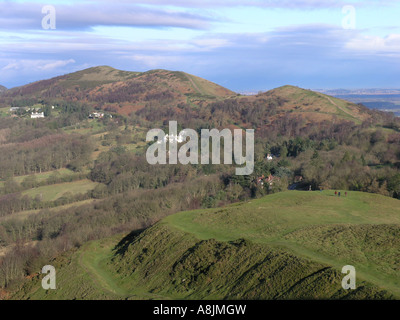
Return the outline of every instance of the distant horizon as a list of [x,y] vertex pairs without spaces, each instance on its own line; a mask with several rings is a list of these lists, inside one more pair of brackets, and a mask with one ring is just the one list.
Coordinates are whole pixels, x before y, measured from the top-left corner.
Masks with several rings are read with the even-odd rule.
[[288,84],[306,88],[400,88],[400,27],[398,20],[400,13],[400,2],[392,0],[379,1],[343,0],[318,1],[314,0],[262,0],[247,1],[237,0],[189,1],[133,0],[128,2],[124,0],[85,0],[78,2],[70,0],[53,0],[45,6],[40,0],[17,0],[0,2],[0,11],[7,13],[0,22],[0,85],[10,88],[99,65],[110,65],[117,69],[141,71],[152,69],[182,70],[216,83],[233,91],[262,91]]
[[[364,90],[398,90],[400,95],[400,84],[398,88],[394,87],[392,88],[390,87],[358,87],[347,88],[343,87],[333,88],[308,88],[295,85],[288,83],[282,85],[259,90],[253,89],[238,90],[234,90],[228,87],[222,86],[224,87],[236,93],[245,95],[247,94],[251,95],[256,94],[259,92],[264,92],[278,88],[286,85],[299,87],[303,89],[315,91],[334,91],[345,90],[349,91]],[[92,68],[105,66],[106,67],[110,67],[118,70],[132,72],[148,72],[154,70],[161,69],[171,71],[177,71],[189,73],[183,70],[169,70],[165,68],[159,67],[161,68],[149,69],[144,71],[130,70],[119,69],[108,65],[96,65],[98,66],[93,66],[86,68],[66,73],[55,75],[49,78],[39,78],[36,80],[11,87],[9,87],[4,84],[0,83],[0,86],[4,87],[8,90],[24,86],[36,82],[42,81],[72,73],[81,71]],[[211,81],[219,85],[223,86],[222,85],[209,79],[203,78],[206,80]],[[193,74],[195,76],[199,75]]]

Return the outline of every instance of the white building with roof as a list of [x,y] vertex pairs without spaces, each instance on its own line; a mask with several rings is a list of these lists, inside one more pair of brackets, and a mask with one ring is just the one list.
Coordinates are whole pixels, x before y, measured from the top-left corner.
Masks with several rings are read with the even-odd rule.
[[41,113],[37,112],[32,112],[31,117],[32,119],[43,118],[44,118],[44,112],[39,112]]

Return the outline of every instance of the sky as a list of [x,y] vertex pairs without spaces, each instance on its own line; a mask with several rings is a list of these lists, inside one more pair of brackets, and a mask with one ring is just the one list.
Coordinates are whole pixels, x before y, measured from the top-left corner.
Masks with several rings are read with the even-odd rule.
[[146,0],[89,0],[77,1],[65,0],[29,1],[0,1],[0,84],[10,88],[99,65],[108,65],[115,68],[130,71],[145,71],[153,69],[179,70],[205,78],[237,92],[259,92],[289,84],[312,89],[400,88],[400,1],[396,0],[233,0]]

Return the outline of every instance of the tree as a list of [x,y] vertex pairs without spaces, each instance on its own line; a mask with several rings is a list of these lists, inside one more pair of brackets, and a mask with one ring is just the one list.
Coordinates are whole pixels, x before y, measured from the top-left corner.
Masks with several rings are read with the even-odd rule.
[[389,179],[387,186],[388,191],[392,193],[393,197],[400,199],[400,173],[397,174],[390,178]]
[[22,186],[27,189],[32,188],[34,188],[38,186],[38,182],[36,176],[34,175],[30,175],[25,178],[24,179],[21,183]]

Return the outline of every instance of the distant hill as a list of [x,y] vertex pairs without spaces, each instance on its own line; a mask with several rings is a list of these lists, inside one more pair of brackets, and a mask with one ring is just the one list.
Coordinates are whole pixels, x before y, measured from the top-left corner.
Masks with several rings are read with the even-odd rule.
[[[309,192],[287,191],[244,203],[238,203],[226,207],[177,213],[166,218],[154,226],[141,233],[133,233],[126,237],[115,237],[86,244],[79,250],[70,252],[52,262],[57,270],[57,290],[42,291],[39,275],[32,279],[13,297],[17,299],[239,299],[387,299],[400,297],[398,271],[400,267],[397,252],[400,236],[400,210],[397,200],[374,194],[351,192],[345,197],[334,196],[333,191]],[[341,283],[343,278],[342,267],[349,264],[355,267],[357,273],[356,290],[342,290]],[[384,208],[384,214],[377,215]]]
[[7,88],[1,85],[0,86],[0,93],[1,93],[7,90]]
[[350,122],[359,124],[374,117],[377,113],[364,106],[355,104],[350,102],[319,93],[293,86],[287,85],[265,92],[250,96],[237,96],[224,99],[211,104],[212,119],[218,119],[218,123],[224,123],[224,125],[234,124],[238,127],[246,128],[261,129],[270,126],[277,128],[286,128],[292,130],[299,130],[306,127],[312,123],[327,122],[331,123]]
[[333,120],[335,118],[356,122],[360,122],[369,118],[372,112],[368,108],[343,100],[317,92],[312,91],[293,86],[285,86],[268,91],[260,96],[267,97],[278,97],[285,101],[281,106],[281,110],[292,113],[292,115],[300,115],[309,121]]
[[[32,105],[43,101],[49,104],[57,104],[57,101],[78,101],[88,104],[92,107],[128,116],[132,113],[149,106],[154,110],[163,110],[167,107],[176,108],[167,112],[181,113],[182,106],[202,107],[211,105],[213,110],[220,109],[229,119],[230,123],[245,127],[249,125],[249,119],[243,119],[244,114],[253,119],[250,124],[253,127],[259,127],[285,117],[289,119],[294,118],[301,118],[305,124],[312,122],[344,120],[359,123],[371,117],[372,111],[365,107],[320,93],[288,85],[255,95],[249,96],[240,95],[207,80],[183,72],[158,69],[145,72],[136,72],[122,71],[106,66],[99,66],[46,80],[36,82],[8,90],[0,98],[0,105],[7,106],[13,103],[21,106]],[[156,117],[163,112],[152,112]]]
[[14,99],[43,99],[47,101],[54,101],[58,99],[66,101],[77,101],[86,102],[97,108],[128,115],[132,112],[142,108],[147,104],[154,102],[175,105],[182,103],[200,104],[203,102],[236,95],[235,93],[209,81],[180,71],[154,70],[146,72],[132,72],[119,70],[106,66],[99,66],[46,80],[36,82],[9,90],[1,102],[9,103]]

